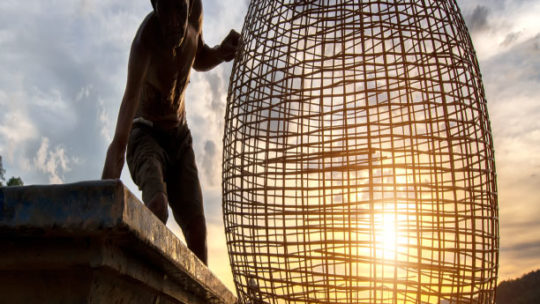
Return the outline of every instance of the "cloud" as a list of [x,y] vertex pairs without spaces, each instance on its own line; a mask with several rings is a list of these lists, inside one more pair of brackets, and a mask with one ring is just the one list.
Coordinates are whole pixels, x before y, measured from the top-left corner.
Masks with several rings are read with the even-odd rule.
[[0,106],[3,110],[0,114],[0,153],[6,153],[7,159],[12,159],[16,156],[17,148],[26,141],[31,140],[37,137],[38,130],[28,115],[27,110],[23,103],[22,105],[18,102],[24,97],[22,92],[11,92],[9,94],[2,90],[0,90]]
[[[114,1],[98,0],[70,1],[0,1],[0,69],[6,72],[0,74],[0,137],[0,152],[10,157],[11,171],[24,177],[28,184],[45,182],[50,178],[27,170],[41,144],[41,138],[47,138],[51,147],[61,146],[72,155],[77,155],[85,167],[73,164],[71,171],[65,173],[65,181],[98,178],[107,145],[112,136],[125,83],[127,59],[131,41],[140,23],[151,8],[149,1],[141,1],[128,4]],[[221,66],[208,73],[194,73],[191,93],[187,100],[191,124],[196,133],[195,148],[198,158],[205,159],[203,166],[215,169],[220,166],[219,157],[220,148],[217,144],[211,161],[207,154],[206,142],[221,142],[227,85],[231,63]],[[232,27],[240,30],[247,5],[245,1],[241,3],[211,0],[204,3],[206,12],[204,26],[205,39],[212,45],[220,42]]]
[[481,5],[477,5],[475,9],[472,12],[472,13],[464,17],[468,25],[471,32],[476,32],[484,30],[488,28],[489,26],[488,22],[489,10],[487,7]]
[[538,265],[540,261],[540,239],[537,232],[540,227],[540,197],[537,192],[540,181],[540,113],[540,51],[539,47],[540,35],[536,35],[526,40],[515,42],[504,51],[486,60],[480,62],[485,86],[494,139],[497,170],[501,242],[500,277],[504,279],[516,277]]
[[217,156],[216,150],[217,150],[215,143],[211,140],[206,140],[204,146],[204,155],[202,161],[202,166],[205,177],[207,181],[210,186],[215,186],[219,184],[220,177],[218,176],[217,171],[218,171],[216,166],[220,163],[216,156]]
[[502,246],[501,251],[505,252],[506,251],[511,251],[517,253],[519,253],[520,258],[538,258],[539,255],[540,257],[540,240],[536,241],[528,242],[518,244],[508,247],[503,247]]
[[537,18],[540,13],[540,1],[506,0],[473,0],[469,1],[459,0],[458,2],[469,30],[473,39],[477,54],[480,60],[486,60],[492,57],[505,52],[510,48],[514,46],[530,39],[540,32],[540,19]]
[[108,111],[103,99],[99,98],[98,101],[99,106],[98,111],[98,117],[100,128],[100,133],[107,144],[112,141],[114,130],[114,121],[112,117]]
[[74,181],[84,179],[94,179],[99,177],[106,146],[112,134],[125,80],[127,57],[130,42],[140,22],[150,10],[150,4],[144,1],[131,3],[127,5],[120,2],[99,0],[73,1],[45,1],[31,0],[27,1],[4,1],[0,3],[0,69],[5,72],[0,74],[0,105],[5,105],[0,112],[0,152],[8,155],[11,173],[22,176],[26,184],[44,183],[50,180],[50,176],[43,171],[33,172],[30,165],[42,144],[41,139],[46,137],[50,147],[62,147],[64,152],[76,156],[81,161],[71,164],[71,170],[58,177],[64,181]]
[[215,73],[210,73],[207,75],[205,75],[205,80],[209,82],[211,90],[211,99],[210,108],[215,114],[219,114],[224,113],[225,105],[223,101],[223,97],[227,95],[226,88],[226,83],[222,73],[225,69],[220,69]]
[[540,253],[540,240],[532,241],[516,244],[512,246],[502,246],[500,254],[500,259],[499,280],[503,280],[515,278],[521,276],[522,274],[539,267],[540,263],[539,259]]
[[[494,123],[493,127],[500,138],[521,141],[526,145],[533,144],[537,141],[534,133],[540,130],[540,122],[537,118],[540,113],[540,105],[537,101],[540,96],[540,50],[537,46],[540,42],[540,34],[530,39],[517,45],[487,61],[482,62],[484,78],[491,116]],[[529,148],[533,148],[537,145],[533,145]],[[512,148],[511,145],[504,148]]]
[[65,150],[61,146],[57,146],[51,149],[49,147],[49,138],[42,138],[41,144],[38,150],[33,162],[36,168],[42,172],[48,174],[49,178],[49,183],[54,184],[63,184],[63,173],[70,171],[69,164],[72,162],[70,158],[66,156]]
[[512,32],[508,34],[507,34],[503,42],[501,42],[501,45],[505,47],[511,45],[518,40],[521,34],[521,32]]
[[224,120],[227,92],[226,82],[224,74],[230,73],[230,69],[227,71],[224,66],[220,66],[209,72],[203,73],[193,73],[190,85],[187,90],[186,99],[186,106],[188,121],[193,137],[194,148],[198,164],[201,170],[200,178],[204,188],[208,189],[220,185],[219,181],[221,177],[221,144],[217,145],[216,143],[221,143],[223,134]]

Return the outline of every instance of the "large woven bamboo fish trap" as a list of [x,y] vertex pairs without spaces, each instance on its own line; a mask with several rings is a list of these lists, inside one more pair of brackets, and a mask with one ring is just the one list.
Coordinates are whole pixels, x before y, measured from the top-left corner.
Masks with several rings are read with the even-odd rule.
[[493,145],[484,91],[476,58],[466,26],[454,0],[345,1],[252,0],[243,30],[243,46],[235,61],[229,92],[224,141],[223,182],[224,217],[231,264],[240,302],[248,303],[493,303],[498,264],[498,210]]

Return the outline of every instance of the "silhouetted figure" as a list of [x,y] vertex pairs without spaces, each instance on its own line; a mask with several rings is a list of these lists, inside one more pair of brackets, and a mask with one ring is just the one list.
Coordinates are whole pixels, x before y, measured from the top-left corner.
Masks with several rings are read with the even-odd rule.
[[114,137],[108,149],[102,176],[103,180],[119,178],[123,167],[127,148],[127,161],[131,175],[137,185],[141,188],[145,205],[165,224],[168,218],[167,205],[170,204],[174,217],[183,231],[188,247],[207,265],[206,229],[201,190],[192,145],[192,139],[186,120],[184,95],[192,67],[199,71],[206,71],[225,61],[233,60],[241,36],[233,29],[220,45],[211,48],[204,43],[202,37],[202,0],[151,0],[154,10],[143,20],[133,41],[129,60],[127,82],[119,113]]

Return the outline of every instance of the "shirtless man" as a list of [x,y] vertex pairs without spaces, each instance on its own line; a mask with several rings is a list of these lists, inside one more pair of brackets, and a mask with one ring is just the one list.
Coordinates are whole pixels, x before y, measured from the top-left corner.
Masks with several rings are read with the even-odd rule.
[[201,190],[198,178],[190,132],[187,126],[184,97],[192,66],[196,71],[206,71],[225,61],[233,60],[241,36],[233,29],[220,45],[211,48],[204,43],[202,37],[202,0],[152,0],[153,11],[144,19],[132,43],[128,66],[127,82],[119,113],[114,137],[108,149],[102,179],[119,179],[123,166],[127,147],[127,161],[132,178],[142,191],[144,204],[165,224],[168,218],[167,205],[170,204],[175,219],[183,231],[188,247],[207,265],[206,229]]

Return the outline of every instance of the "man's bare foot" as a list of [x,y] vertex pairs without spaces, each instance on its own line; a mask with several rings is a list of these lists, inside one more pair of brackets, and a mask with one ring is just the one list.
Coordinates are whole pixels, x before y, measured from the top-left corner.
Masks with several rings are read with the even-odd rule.
[[147,205],[147,206],[164,224],[167,222],[168,216],[168,201],[167,196],[163,193],[157,193],[152,199]]

